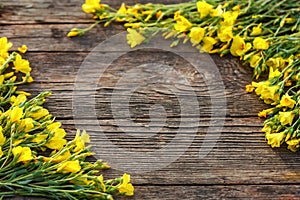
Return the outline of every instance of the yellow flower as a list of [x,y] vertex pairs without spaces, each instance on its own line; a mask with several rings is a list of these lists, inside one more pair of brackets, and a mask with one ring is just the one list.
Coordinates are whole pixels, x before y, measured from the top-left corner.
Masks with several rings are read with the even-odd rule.
[[66,134],[65,130],[61,128],[58,128],[54,130],[54,135],[49,141],[46,145],[46,147],[50,148],[51,149],[57,150],[61,150],[66,143],[67,143],[66,139],[63,138],[67,135]]
[[28,74],[30,76],[22,77],[23,82],[24,81],[26,80],[28,84],[29,83],[30,83],[34,81],[32,77]]
[[288,125],[286,124],[292,125],[294,117],[295,117],[295,113],[293,111],[290,111],[286,112],[279,112],[279,118],[280,122],[283,126]]
[[3,129],[1,125],[0,127],[0,146],[4,144],[6,140],[6,138],[3,133]]
[[23,119],[20,121],[19,128],[20,129],[24,128],[24,130],[22,131],[27,132],[33,129],[34,128],[33,119],[31,118],[26,118],[24,119]]
[[262,111],[258,113],[259,118],[260,117],[262,117],[266,118],[267,116],[268,115],[273,112],[274,109],[273,108],[269,108],[269,109],[262,110]]
[[188,30],[192,27],[192,23],[187,19],[184,17],[180,15],[175,15],[174,18],[176,20],[176,24],[174,24],[174,29],[179,32],[184,32]]
[[104,179],[103,175],[101,175],[97,177],[97,179],[100,183],[100,185],[102,189],[103,192],[106,192],[106,187],[104,183]]
[[96,11],[96,10],[101,8],[100,1],[101,0],[87,0],[84,2],[86,3],[82,5],[82,10],[86,13],[95,13]]
[[49,111],[46,109],[40,106],[36,106],[35,108],[34,106],[34,110],[28,114],[28,117],[30,117],[34,119],[34,120],[38,120],[45,116],[49,114]]
[[205,32],[205,29],[200,27],[194,27],[192,28],[191,28],[189,36],[191,38],[191,42],[194,46],[195,45],[199,44],[202,40],[204,36]]
[[242,37],[238,36],[234,36],[233,39],[232,46],[231,44],[230,51],[233,56],[241,56],[249,50],[250,50],[251,46],[251,44],[249,43],[245,43],[244,39]]
[[275,58],[271,58],[267,60],[266,65],[270,67],[273,67],[274,69],[278,68],[280,69],[284,67],[285,67],[285,59],[282,58],[282,57],[279,57]]
[[219,5],[216,9],[212,9],[210,12],[210,16],[214,17],[221,16],[223,14],[222,5]]
[[45,157],[42,159],[46,162],[48,162],[52,161],[58,163],[66,160],[70,158],[68,157],[71,157],[71,154],[69,150],[66,151],[66,152],[62,154],[57,156],[58,157],[52,158],[54,157]]
[[20,72],[19,71],[25,74],[29,74],[31,71],[30,64],[28,60],[22,59],[21,55],[17,54],[14,63],[13,61],[14,66],[13,68],[16,72]]
[[255,83],[257,82],[252,82],[252,84],[255,88],[256,87],[255,91],[257,95],[260,95],[260,98],[263,99],[266,104],[271,104],[271,103],[279,101],[280,97],[278,93],[277,92],[279,88],[279,86],[277,85],[272,86],[269,81],[261,81],[263,82]]
[[277,68],[274,72],[273,68],[270,68],[269,73],[269,80],[274,79],[272,78],[277,77],[281,75],[281,73]]
[[293,139],[286,141],[286,142],[288,145],[288,149],[294,152],[296,152],[300,146],[299,144],[300,140],[300,139],[295,139],[297,138]]
[[237,5],[233,7],[232,10],[236,11],[240,10],[241,6],[242,5]]
[[59,166],[57,170],[57,172],[62,172],[69,173],[67,172],[75,173],[79,172],[81,169],[81,168],[80,164],[78,160],[74,160],[76,161],[67,161]]
[[4,75],[0,75],[0,85],[2,85],[5,79]]
[[255,49],[260,50],[265,50],[269,48],[269,43],[264,39],[260,37],[256,37],[253,42],[253,45]]
[[1,145],[0,148],[0,159],[3,155],[3,153]]
[[22,46],[18,48],[18,51],[22,53],[26,53],[27,49],[27,46],[26,45],[22,45]]
[[197,9],[200,14],[200,18],[204,18],[205,17],[212,11],[213,7],[212,5],[206,2],[204,1],[206,0],[201,0],[203,1],[198,1],[197,4]]
[[256,36],[260,34],[261,34],[262,30],[261,28],[262,24],[261,22],[258,26],[255,27],[254,26],[250,35],[252,36]]
[[124,193],[127,196],[133,196],[134,192],[134,188],[132,184],[130,182],[130,175],[129,175],[125,173],[122,178],[122,184],[118,186],[118,189],[120,193]]
[[213,45],[217,43],[217,40],[212,37],[204,37],[203,40],[203,45],[201,49],[201,51],[208,52],[209,52],[213,49]]
[[1,39],[0,37],[0,57],[3,57],[1,58],[6,59],[8,55],[8,50],[12,47],[12,43],[10,41],[9,43],[6,37],[2,37]]
[[[122,3],[118,11],[117,10],[117,15],[126,15],[127,13],[127,11],[125,3]],[[116,21],[119,22],[125,21],[126,19],[122,17],[123,18],[118,17],[117,19],[116,17]]]
[[79,35],[79,33],[77,29],[72,29],[67,35],[67,37],[74,37]]
[[18,106],[22,103],[26,101],[27,97],[23,94],[18,95],[17,97],[13,96],[12,95],[10,100],[13,106]]
[[280,101],[280,104],[276,107],[286,107],[293,108],[296,103],[296,101],[291,98],[288,94],[284,94],[286,95],[283,95]]
[[25,162],[29,161],[33,159],[31,149],[28,147],[24,147],[18,146],[12,149],[12,154],[13,152],[14,157],[18,157],[17,162]]
[[218,37],[220,40],[220,41],[224,42],[228,42],[233,38],[232,27],[230,26],[221,26],[219,30],[218,31]]
[[257,54],[253,55],[250,59],[250,66],[254,68],[255,67],[258,65],[262,58],[261,57],[259,54]]
[[78,130],[76,134],[76,136],[74,140],[76,145],[75,149],[73,150],[76,152],[83,150],[85,147],[85,143],[89,143],[90,141],[89,136],[84,130],[81,135],[80,137],[80,131]]
[[239,11],[226,11],[226,12],[222,14],[222,16],[224,20],[223,22],[222,20],[221,24],[220,22],[221,26],[232,26],[234,25],[237,18],[239,14]]
[[48,136],[49,135],[43,134],[37,134],[36,133],[35,138],[32,139],[32,142],[39,143],[40,143],[46,140]]
[[246,84],[246,92],[249,93],[253,92],[255,88],[252,84],[248,84],[247,86]]
[[10,115],[10,121],[13,123],[19,121],[23,116],[23,108],[21,108],[17,106],[18,107],[14,107],[11,112]]
[[130,48],[134,48],[136,46],[141,44],[146,38],[144,37],[135,30],[130,28],[127,29],[128,33],[126,37],[128,42],[128,44],[132,47]]
[[276,147],[280,147],[281,144],[285,136],[285,133],[283,132],[279,132],[281,133],[266,133],[266,139],[268,140],[268,144],[272,146],[272,148]]
[[58,128],[61,127],[62,123],[61,125],[61,122],[55,122],[47,126],[47,128],[49,131],[53,131]]

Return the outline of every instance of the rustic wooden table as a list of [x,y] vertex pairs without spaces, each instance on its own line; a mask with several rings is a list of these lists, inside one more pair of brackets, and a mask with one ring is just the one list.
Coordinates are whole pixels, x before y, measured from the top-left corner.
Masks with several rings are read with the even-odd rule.
[[[121,94],[123,88],[117,88],[113,83],[121,77],[128,69],[146,62],[158,63],[170,65],[182,72],[191,83],[199,101],[201,116],[197,134],[187,150],[174,162],[155,171],[143,172],[143,167],[136,173],[132,173],[132,181],[136,188],[135,196],[129,199],[269,199],[282,199],[291,200],[300,198],[300,158],[299,153],[292,153],[284,148],[276,149],[271,149],[264,140],[264,134],[260,132],[263,121],[257,117],[257,113],[265,107],[261,101],[253,94],[246,94],[243,87],[251,81],[251,69],[246,66],[242,66],[236,58],[226,57],[221,59],[216,55],[212,56],[221,74],[226,89],[227,113],[222,133],[214,148],[206,157],[199,159],[198,153],[208,128],[208,122],[211,117],[207,89],[202,81],[196,81],[195,73],[191,72],[190,67],[185,61],[168,52],[139,50],[127,54],[117,59],[101,81],[96,96],[96,112],[100,124],[105,126],[109,138],[119,147],[135,152],[152,151],[162,148],[169,142],[171,142],[180,119],[180,110],[178,101],[167,90],[148,87],[132,96],[130,101],[132,118],[144,125],[149,122],[149,107],[154,104],[162,104],[166,110],[167,120],[162,131],[148,138],[127,137],[113,122],[114,118],[109,107],[108,101],[113,91]],[[122,25],[115,24],[107,28],[100,25],[83,37],[71,39],[66,37],[67,32],[74,27],[86,27],[94,21],[80,10],[83,0],[1,0],[0,17],[0,36],[9,38],[15,48],[26,43],[30,51],[24,56],[31,61],[32,75],[36,81],[30,85],[24,86],[24,89],[35,94],[43,90],[52,90],[53,94],[45,105],[60,120],[71,135],[75,134],[75,129],[72,108],[72,97],[75,79],[80,66],[85,58],[94,47],[111,36],[124,31]],[[117,169],[112,169],[105,172],[105,177],[112,177],[121,176],[123,172]],[[101,2],[110,4],[117,8],[121,4],[121,0],[110,1],[105,0]],[[181,1],[173,0],[158,0],[151,2],[160,3],[177,3]],[[185,116],[184,120],[189,121],[194,116]],[[128,4],[138,3],[136,0],[128,0]],[[141,167],[146,165],[149,170],[149,163],[140,163]],[[160,76],[150,73],[154,79]],[[146,3],[146,0],[140,0],[141,3]],[[97,139],[97,134],[91,137]],[[133,132],[136,127],[132,126]]]

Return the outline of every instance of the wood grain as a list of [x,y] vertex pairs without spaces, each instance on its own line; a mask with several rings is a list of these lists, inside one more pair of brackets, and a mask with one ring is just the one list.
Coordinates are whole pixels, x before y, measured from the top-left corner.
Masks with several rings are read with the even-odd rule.
[[[195,137],[190,141],[181,140],[178,145],[189,144],[187,150],[175,161],[156,171],[147,171],[150,163],[140,163],[141,170],[137,173],[131,173],[132,181],[136,188],[136,194],[132,199],[256,199],[287,199],[292,200],[300,198],[300,157],[298,153],[291,153],[284,147],[277,149],[271,149],[265,142],[264,135],[261,131],[263,120],[257,117],[258,112],[267,107],[253,94],[245,94],[244,86],[252,81],[252,69],[247,66],[243,66],[238,59],[228,56],[221,58],[217,55],[212,55],[225,87],[225,95],[227,106],[217,109],[226,109],[226,116],[223,127],[218,127],[221,133],[214,148],[206,157],[199,159],[199,151],[209,147],[203,147],[206,134],[217,134],[217,131],[208,132],[211,122],[220,120],[211,116],[216,110],[211,109],[211,100],[208,87],[203,77],[193,71],[192,67],[183,59],[171,53],[158,50],[139,50],[130,52],[115,60],[102,75],[96,68],[90,70],[91,78],[99,77],[96,91],[87,89],[81,93],[85,96],[95,96],[95,117],[87,111],[90,105],[82,101],[81,118],[74,123],[73,99],[83,97],[74,95],[75,81],[82,63],[93,48],[113,35],[126,31],[119,23],[106,28],[100,25],[82,37],[69,39],[65,36],[72,27],[86,28],[92,21],[90,17],[81,11],[82,0],[68,0],[64,1],[54,0],[2,0],[0,11],[0,36],[8,37],[14,44],[13,50],[25,43],[29,48],[29,52],[23,56],[31,61],[32,72],[35,82],[29,85],[22,86],[23,90],[29,91],[34,95],[43,90],[50,90],[54,92],[45,105],[63,124],[64,128],[69,132],[68,138],[73,138],[77,126],[88,125],[94,149],[98,154],[90,160],[102,158],[104,153],[98,150],[107,148],[104,140],[101,136],[105,135],[109,141],[123,150],[141,153],[154,152],[172,142],[177,133],[178,127],[183,126],[182,133],[191,133],[196,128]],[[180,116],[181,108],[176,94],[169,91],[166,83],[160,81],[163,77],[158,72],[165,69],[154,67],[147,72],[150,77],[154,77],[155,84],[145,84],[146,79],[137,79],[142,87],[130,96],[123,91],[130,85],[132,80],[125,78],[125,85],[117,86],[116,84],[128,71],[146,63],[156,63],[170,66],[187,79],[197,97],[201,117],[194,115]],[[151,131],[145,132],[145,137],[140,135],[134,136],[128,134],[120,128],[112,111],[111,98],[113,94],[119,96],[118,101],[125,104],[115,107],[118,111],[128,107],[133,123],[124,128],[133,133],[139,133],[139,128],[148,126],[150,122],[150,108],[154,105],[162,105],[165,110],[166,121],[159,131]],[[117,153],[113,157],[107,159],[108,163],[117,160],[122,161],[130,168],[130,158]],[[123,171],[114,168],[104,172],[105,177],[110,178],[122,175]],[[158,126],[164,117],[164,113],[158,113],[151,121]],[[184,0],[152,0],[157,3],[172,3],[185,2]],[[123,1],[119,0],[113,1],[103,1],[117,8]],[[179,91],[187,95],[188,86],[178,84]],[[213,98],[221,103],[223,99],[222,95],[217,95]],[[115,52],[105,49],[101,53],[109,55]],[[16,200],[33,199],[29,197],[15,197]],[[127,4],[135,4],[137,0],[128,0]],[[193,113],[192,106],[185,112]],[[125,98],[130,99],[130,105],[126,104]],[[125,122],[126,118],[119,118],[119,122]],[[179,148],[172,148],[174,152],[182,150]],[[199,121],[197,126],[190,122]],[[141,4],[149,1],[143,0]]]

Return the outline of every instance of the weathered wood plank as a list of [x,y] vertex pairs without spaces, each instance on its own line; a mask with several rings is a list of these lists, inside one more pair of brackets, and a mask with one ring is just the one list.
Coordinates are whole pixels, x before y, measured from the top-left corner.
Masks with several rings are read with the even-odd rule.
[[[49,97],[46,107],[63,123],[63,127],[70,133],[68,137],[70,139],[75,135],[75,126],[89,125],[87,131],[91,134],[92,144],[98,155],[90,160],[102,158],[109,150],[108,141],[113,143],[117,147],[127,151],[137,152],[142,155],[146,152],[153,152],[164,147],[174,140],[181,119],[183,129],[181,133],[192,133],[196,127],[195,137],[190,140],[180,140],[177,145],[188,145],[187,150],[172,163],[155,171],[146,171],[154,163],[148,162],[139,163],[140,169],[139,173],[132,172],[132,181],[136,188],[136,195],[131,199],[288,199],[299,199],[300,171],[300,155],[287,151],[284,147],[279,149],[271,149],[264,140],[264,135],[260,131],[263,120],[257,117],[257,112],[266,107],[254,94],[246,94],[243,87],[251,81],[251,69],[241,65],[237,58],[227,57],[221,59],[216,55],[211,56],[217,65],[226,89],[227,107],[227,114],[222,132],[215,145],[208,155],[203,158],[199,159],[199,151],[208,147],[202,147],[203,141],[214,142],[212,138],[204,140],[207,134],[216,134],[216,132],[208,132],[211,118],[210,100],[207,87],[202,78],[192,73],[190,66],[183,60],[169,53],[150,50],[135,51],[127,54],[115,61],[103,75],[99,76],[97,69],[90,71],[93,76],[99,78],[96,96],[96,119],[91,118],[91,113],[84,113],[80,122],[75,123],[73,118],[72,99],[80,96],[73,96],[75,78],[83,60],[94,47],[109,37],[125,30],[122,26],[115,24],[105,29],[100,25],[83,37],[70,39],[65,36],[72,27],[86,27],[94,21],[80,10],[83,0],[66,1],[52,0],[28,0],[20,1],[1,0],[4,7],[0,9],[0,36],[6,36],[15,44],[14,49],[25,43],[29,46],[29,53],[24,56],[31,61],[32,71],[35,82],[22,88],[35,94],[43,90],[53,90],[53,96]],[[131,102],[131,106],[120,106],[119,109],[130,107],[130,113],[134,123],[125,127],[129,131],[139,133],[138,127],[149,125],[149,108],[154,104],[162,104],[166,109],[168,118],[161,130],[144,132],[145,136],[141,135],[133,136],[121,130],[111,111],[111,96],[113,92],[120,96],[118,101],[123,102],[122,97],[129,97],[124,91],[125,86],[115,86],[116,82],[131,69],[146,62],[167,64],[183,74],[189,81],[198,98],[201,115],[198,125],[190,125],[198,116],[180,116],[180,106],[174,95],[163,89],[147,87],[131,96]],[[119,167],[114,164],[115,159],[121,162],[130,170],[132,157],[116,152],[113,157],[104,159],[112,164],[112,169],[104,172],[105,177],[112,178],[123,174]],[[158,3],[172,3],[185,2],[185,0],[152,0]],[[116,9],[121,4],[122,0],[114,1],[103,0],[102,2],[112,4]],[[151,119],[157,125],[164,117],[159,114]],[[92,95],[93,91],[87,89],[83,95]],[[177,152],[182,150],[175,146],[169,150]],[[138,3],[136,0],[128,0],[128,4]],[[86,110],[88,106],[83,103],[82,112]],[[157,165],[164,164],[163,160],[157,160]],[[181,92],[186,92],[186,87],[181,86]],[[102,53],[112,53],[108,50],[104,49]],[[158,77],[154,69],[151,75]],[[119,123],[124,121],[126,117],[119,119]],[[99,134],[104,134],[107,138],[100,137]],[[19,197],[19,200],[32,199]],[[147,160],[147,155],[142,157]],[[142,0],[141,3],[149,2]]]
[[[267,199],[290,200],[295,200],[300,198],[299,190],[300,186],[296,185],[244,185],[222,186],[206,186],[136,186],[136,191],[135,195],[129,199],[136,200],[147,199],[155,200],[159,200],[164,199],[164,200],[185,199],[206,199],[210,200],[221,199],[230,199],[263,200]],[[15,200],[30,200],[33,198],[27,197],[24,198],[20,197],[17,197],[8,199]],[[129,198],[120,198],[123,199],[127,199]]]
[[[2,8],[0,8],[0,24],[16,24],[49,23],[76,23],[81,22],[88,23],[92,22],[90,15],[85,14],[81,9],[81,6],[84,2],[84,0],[68,0],[64,1],[58,0],[44,0],[42,4],[39,0],[22,0],[21,2],[15,1],[5,0],[1,1]],[[186,0],[153,0],[150,2],[157,3],[165,3],[169,4],[181,2],[186,2]],[[116,1],[102,0],[101,3],[105,3],[110,5],[115,8],[117,8],[121,5],[122,1]],[[125,4],[132,5],[138,3],[147,3],[150,1],[142,0],[137,1],[135,0],[127,0]]]

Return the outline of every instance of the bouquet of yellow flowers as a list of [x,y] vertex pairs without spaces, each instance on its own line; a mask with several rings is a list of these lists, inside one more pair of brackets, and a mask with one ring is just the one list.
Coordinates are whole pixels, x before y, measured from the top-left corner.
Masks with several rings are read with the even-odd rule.
[[299,90],[300,82],[300,4],[298,0],[243,0],[239,1],[233,0],[201,0],[169,5],[149,3],[145,4],[127,5],[123,3],[117,10],[106,4],[101,4],[100,0],[87,0],[82,6],[83,11],[92,14],[95,20],[94,24],[85,29],[73,28],[67,36],[71,37],[84,34],[99,23],[104,23],[105,27],[114,22],[123,22],[128,32],[127,38],[129,46],[133,47],[147,41],[160,32],[164,38],[173,40],[170,46],[175,46],[179,44],[189,42],[201,52],[217,53],[221,56],[228,54],[235,56],[253,68],[253,78],[258,79],[263,74],[267,75],[267,80],[254,81],[245,87],[247,92],[255,92],[266,104],[270,104],[271,108],[260,112],[258,116],[267,118],[262,131],[266,133],[266,138],[271,147],[278,147],[285,143],[291,151],[296,151],[300,145],[300,119],[299,115],[300,103],[300,94]]
[[87,145],[90,141],[89,136],[85,131],[77,131],[75,138],[70,141],[65,140],[66,132],[61,126],[43,105],[47,96],[51,95],[51,92],[45,91],[33,98],[27,99],[31,94],[17,89],[18,85],[32,82],[33,78],[30,75],[31,69],[29,61],[22,58],[21,53],[25,53],[27,49],[25,45],[17,49],[20,53],[15,52],[9,53],[12,44],[5,37],[0,39],[0,152],[0,199],[17,195],[44,197],[55,199],[113,199],[113,195],[121,194],[131,196],[135,190],[130,182],[130,175],[125,173],[122,177],[109,180],[104,180],[101,171],[110,167],[100,159],[94,163],[86,161],[86,158],[94,154]]

